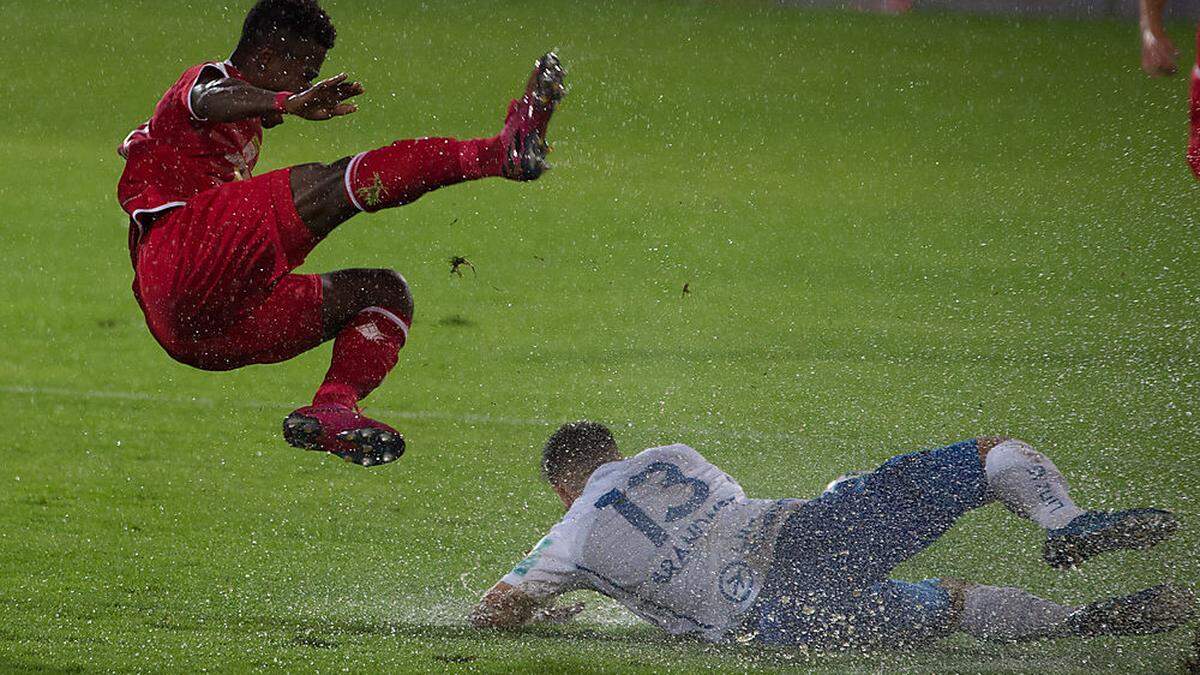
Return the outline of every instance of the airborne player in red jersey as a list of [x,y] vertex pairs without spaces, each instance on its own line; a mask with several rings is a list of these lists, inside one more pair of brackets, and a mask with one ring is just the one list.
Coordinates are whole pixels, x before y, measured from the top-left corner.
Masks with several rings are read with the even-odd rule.
[[343,74],[313,84],[335,39],[335,28],[316,0],[259,0],[247,15],[239,43],[228,61],[204,63],[187,69],[159,101],[150,120],[130,133],[118,150],[127,162],[117,190],[121,206],[130,216],[130,249],[135,275],[132,288],[153,336],[173,359],[200,369],[217,371],[286,360],[334,338],[332,363],[311,404],[292,412],[284,422],[284,438],[293,446],[328,452],[365,466],[390,462],[404,453],[404,438],[391,427],[362,415],[357,403],[378,386],[396,362],[414,316],[411,292],[402,275],[387,269],[346,269],[323,274],[291,273],[326,235],[355,214],[406,204],[439,187],[491,176],[521,181],[537,179],[547,167],[545,133],[551,115],[564,92],[562,67],[553,52],[538,59],[521,98],[510,103],[502,131],[494,137],[462,141],[450,138],[403,140],[327,164],[303,164],[252,177],[264,129],[280,124],[287,115],[321,121],[356,112],[350,100],[364,88]]
[[1190,131],[1186,158],[1188,163],[1196,177],[1200,179],[1200,29],[1197,31],[1197,61],[1191,72],[1189,107]]

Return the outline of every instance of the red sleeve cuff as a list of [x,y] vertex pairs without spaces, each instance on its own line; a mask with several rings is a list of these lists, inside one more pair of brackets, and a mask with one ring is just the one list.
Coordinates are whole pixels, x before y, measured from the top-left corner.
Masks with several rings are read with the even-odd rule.
[[284,91],[276,93],[274,100],[274,111],[284,114],[287,114],[286,105],[286,101],[293,95],[292,92]]

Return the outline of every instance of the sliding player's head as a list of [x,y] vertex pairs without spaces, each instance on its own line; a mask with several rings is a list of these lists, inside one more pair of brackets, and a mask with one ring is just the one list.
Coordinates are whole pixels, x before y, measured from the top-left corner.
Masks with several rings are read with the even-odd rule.
[[621,459],[616,443],[608,429],[602,424],[586,421],[563,424],[548,440],[543,448],[542,473],[568,509],[580,494],[593,472],[603,464]]
[[234,61],[251,84],[268,90],[297,92],[307,88],[319,74],[328,50],[334,46],[336,31],[329,17],[315,0],[258,0],[246,17],[241,38],[234,54]]

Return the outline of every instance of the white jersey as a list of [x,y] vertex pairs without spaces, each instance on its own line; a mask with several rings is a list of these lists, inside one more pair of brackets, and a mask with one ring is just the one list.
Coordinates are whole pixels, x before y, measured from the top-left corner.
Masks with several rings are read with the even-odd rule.
[[564,517],[502,581],[516,587],[535,599],[545,600],[570,590],[591,589],[613,598],[644,619],[673,634],[698,633],[708,640],[719,641],[750,607],[762,586],[783,510],[795,501],[749,500],[738,483],[685,444],[650,448],[631,458],[602,465],[591,475],[583,493]]

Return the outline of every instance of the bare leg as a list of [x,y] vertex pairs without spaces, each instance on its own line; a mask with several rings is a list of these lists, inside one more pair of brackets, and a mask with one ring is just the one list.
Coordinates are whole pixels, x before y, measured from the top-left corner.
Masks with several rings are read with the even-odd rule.
[[351,158],[347,157],[330,164],[306,164],[293,167],[290,176],[293,200],[301,219],[317,238],[323,238],[339,225],[359,212],[347,196],[344,185],[344,175]]
[[407,323],[411,323],[414,311],[413,297],[405,278],[393,269],[344,269],[321,275],[324,295],[322,306],[323,331],[325,339],[331,339],[360,312],[369,307],[382,307],[394,313]]
[[[537,179],[547,167],[545,129],[564,90],[562,66],[552,52],[537,60],[521,98],[510,102],[502,131],[495,137],[462,141],[450,138],[424,138],[400,141],[327,164],[294,165],[288,176],[294,208],[316,242],[347,220],[362,211],[372,212],[410,203],[429,191],[465,181],[495,176],[520,181]],[[379,385],[397,362],[399,350],[406,344],[414,310],[411,293],[402,275],[387,269],[348,269],[322,275],[322,340],[334,340],[331,365],[311,404],[295,411],[284,421],[284,438],[293,446],[332,453],[365,466],[391,462],[404,452],[404,439],[391,427],[362,415],[358,403]]]
[[510,103],[503,131],[496,137],[461,141],[448,138],[426,138],[396,142],[389,146],[327,164],[305,164],[292,167],[290,180],[294,204],[303,221],[318,239],[323,238],[339,225],[361,211],[374,211],[411,202],[426,192],[450,184],[492,176],[524,181],[538,178],[546,168],[546,138],[547,126],[559,100],[565,95],[564,70],[556,55],[551,51],[538,59],[527,81],[521,98]]
[[358,410],[358,403],[377,387],[396,364],[400,350],[406,342],[413,314],[413,300],[407,284],[401,275],[390,269],[347,269],[322,275],[322,333],[324,339],[334,339],[331,364],[310,406],[301,407],[284,421],[284,437],[292,446],[329,452],[366,467],[392,462],[404,453],[404,438],[393,428],[364,416]]
[[[508,147],[522,139],[502,134],[495,137],[462,141],[450,138],[427,138],[397,141],[387,146],[328,164],[304,164],[291,168],[290,181],[294,205],[309,230],[320,240],[339,225],[361,211],[373,212],[410,203],[431,191],[461,182],[502,175],[525,181],[524,174],[510,172]],[[544,148],[538,146],[524,149],[513,148],[513,157],[520,158],[529,153],[544,155]]]

